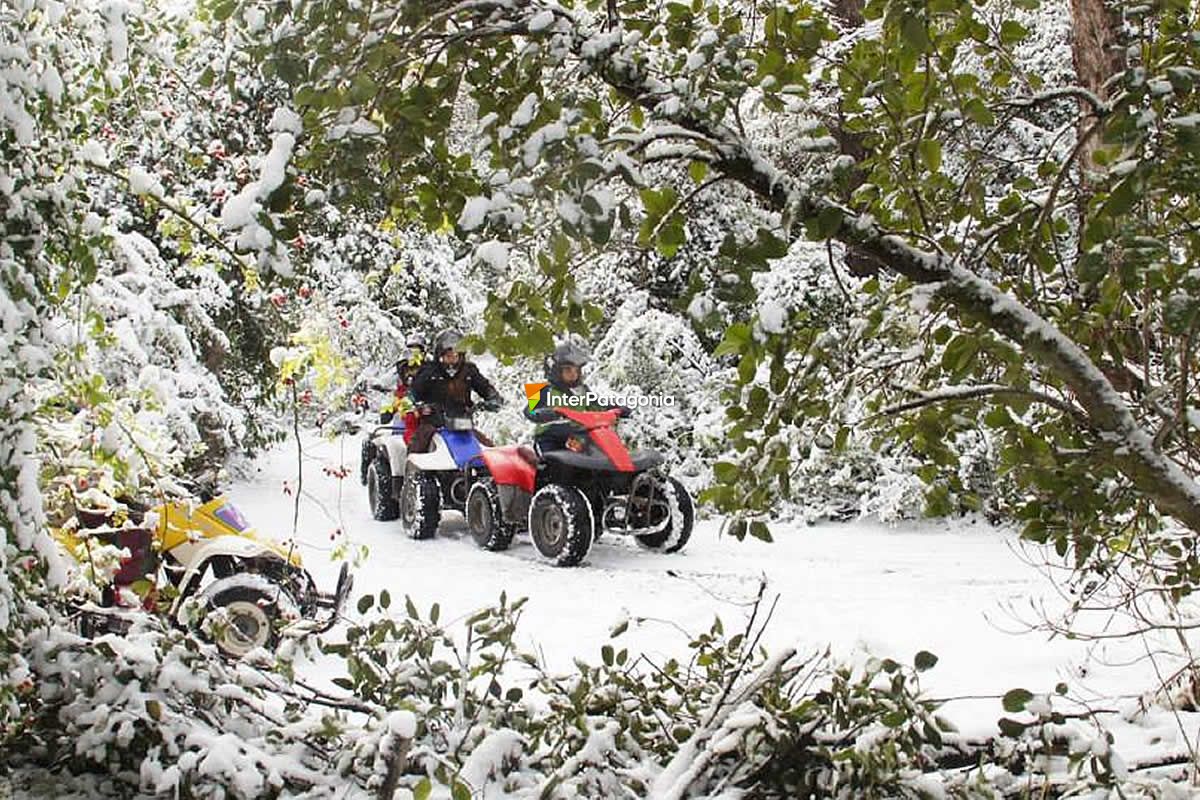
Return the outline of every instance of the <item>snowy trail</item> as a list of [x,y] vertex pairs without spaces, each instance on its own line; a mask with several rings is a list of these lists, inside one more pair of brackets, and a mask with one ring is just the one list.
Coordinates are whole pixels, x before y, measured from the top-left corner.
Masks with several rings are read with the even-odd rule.
[[[330,560],[331,534],[340,526],[353,542],[369,546],[370,555],[356,573],[355,596],[387,589],[396,599],[408,594],[421,610],[439,602],[444,624],[496,601],[501,592],[528,598],[518,642],[543,655],[549,667],[569,670],[573,656],[596,662],[614,624],[624,617],[654,620],[632,625],[616,643],[635,652],[688,659],[685,634],[705,632],[719,615],[729,635],[744,626],[761,577],[767,578],[767,606],[776,594],[779,600],[764,640],[769,646],[795,644],[804,652],[831,646],[835,655],[859,659],[868,654],[909,662],[923,648],[939,656],[938,665],[922,679],[934,697],[995,696],[1017,686],[1048,693],[1060,680],[1103,697],[1135,693],[1147,687],[1149,665],[1117,668],[1105,664],[1130,659],[1129,644],[1098,646],[1015,631],[1021,627],[1008,606],[1033,617],[1030,601],[1061,605],[1047,579],[1021,559],[1015,535],[982,525],[924,522],[892,528],[869,522],[778,529],[775,544],[718,537],[718,520],[701,521],[684,553],[665,556],[642,551],[631,543],[601,539],[582,568],[564,569],[545,565],[522,536],[507,553],[490,553],[477,549],[458,514],[446,514],[437,540],[413,541],[402,535],[398,523],[375,522],[356,474],[358,439],[347,437],[338,443],[307,438],[298,541],[306,563],[323,587],[332,587],[338,565]],[[284,484],[296,485],[295,441],[278,446],[256,463],[254,477],[234,484],[229,493],[254,525],[283,539],[291,534],[293,497],[283,493]],[[946,713],[969,733],[988,733],[1002,712],[997,699],[956,700]],[[322,469],[348,466],[350,476],[340,481]],[[347,614],[356,616],[352,597]]]

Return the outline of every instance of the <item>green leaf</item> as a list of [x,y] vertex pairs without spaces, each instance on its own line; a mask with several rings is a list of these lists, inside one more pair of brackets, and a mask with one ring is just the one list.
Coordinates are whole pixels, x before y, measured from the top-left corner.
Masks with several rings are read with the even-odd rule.
[[906,15],[901,24],[901,34],[906,43],[918,51],[924,52],[933,47],[923,20],[913,15]]
[[707,163],[703,161],[692,161],[689,165],[688,169],[689,175],[696,184],[702,183],[707,175],[709,168]]
[[432,788],[432,783],[428,777],[424,777],[413,787],[412,792],[413,800],[427,800],[431,794]]
[[1002,406],[997,406],[989,411],[984,417],[984,422],[990,427],[996,429],[1012,427],[1013,421],[1006,407]]
[[1137,181],[1133,175],[1116,184],[1103,206],[1101,212],[1110,217],[1119,217],[1131,209],[1138,199],[1138,193]]
[[1019,23],[1014,20],[1005,20],[1002,24],[1000,30],[1000,39],[1002,44],[1008,46],[1019,43],[1028,35],[1028,30]]
[[930,722],[926,721],[923,727],[923,732],[925,739],[931,743],[935,747],[940,748],[943,743],[943,738],[940,731]]
[[453,784],[451,792],[452,800],[471,800],[471,792],[467,784],[456,780]]
[[677,200],[676,192],[671,186],[658,190],[648,188],[640,190],[639,195],[648,216],[657,220],[666,215],[674,206]]
[[960,373],[970,366],[978,352],[978,343],[975,337],[967,334],[961,334],[954,337],[943,352],[941,362],[942,368],[951,373]]
[[672,258],[686,241],[686,236],[684,220],[680,214],[672,214],[660,228],[656,240],[656,249],[665,258]]
[[1005,710],[1011,713],[1016,713],[1024,710],[1028,702],[1033,698],[1033,694],[1027,690],[1021,688],[1017,688],[1009,691],[1003,696],[1002,703]]
[[360,614],[364,614],[374,605],[374,599],[373,595],[368,594],[361,596],[357,604],[357,609]]
[[749,523],[749,535],[765,542],[772,542],[773,540],[768,527],[764,522],[755,520]]
[[739,479],[740,471],[736,465],[728,462],[718,462],[713,465],[714,476],[719,483],[730,484],[736,483]]
[[995,115],[980,98],[972,98],[964,105],[963,110],[967,117],[977,124],[990,127],[996,123]]
[[728,327],[722,340],[714,352],[714,359],[725,355],[738,354],[745,350],[751,340],[751,328],[745,323],[735,323]]
[[391,600],[390,593],[386,589],[380,591],[379,602],[382,609],[389,609]]
[[610,645],[606,644],[602,646],[601,652],[603,663],[607,666],[612,666],[614,661],[614,648]]
[[411,619],[418,620],[419,616],[418,610],[410,597],[406,596],[406,612]]
[[940,142],[932,139],[922,139],[919,144],[919,154],[922,162],[930,172],[935,172],[939,171],[942,161],[942,148]]
[[840,426],[836,434],[834,440],[834,451],[844,451],[851,430],[845,426]]
[[822,209],[809,226],[809,238],[816,240],[826,240],[832,238],[840,228],[843,217],[842,210],[831,206]]
[[1003,735],[1010,738],[1018,738],[1023,735],[1028,726],[1024,724],[1008,718],[1003,718],[999,720],[998,725]]
[[938,661],[938,657],[930,652],[922,650],[917,653],[914,662],[915,667],[918,672],[924,672],[934,667]]
[[213,5],[212,10],[212,16],[217,21],[223,21],[230,18],[236,10],[238,5],[237,0],[222,0]]

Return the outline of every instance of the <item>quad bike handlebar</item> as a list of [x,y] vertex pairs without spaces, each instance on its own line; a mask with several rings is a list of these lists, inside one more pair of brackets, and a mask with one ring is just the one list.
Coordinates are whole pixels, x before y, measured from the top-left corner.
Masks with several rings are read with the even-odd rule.
[[554,410],[564,417],[580,425],[588,431],[604,428],[612,427],[617,420],[623,416],[622,408],[607,409],[602,411],[581,411],[565,407],[555,407]]

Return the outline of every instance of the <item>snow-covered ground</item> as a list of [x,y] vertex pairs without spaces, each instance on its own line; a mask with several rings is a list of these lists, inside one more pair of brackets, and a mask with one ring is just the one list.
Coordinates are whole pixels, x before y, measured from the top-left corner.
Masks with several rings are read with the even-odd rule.
[[[1101,701],[1102,708],[1132,707],[1128,700],[1153,687],[1154,670],[1140,641],[1097,644],[1027,632],[1026,622],[1039,620],[1039,608],[1057,609],[1064,603],[1046,578],[1027,562],[1029,554],[1012,532],[960,521],[912,523],[892,528],[867,522],[779,528],[774,544],[719,536],[719,519],[700,522],[686,551],[664,556],[642,551],[631,543],[601,539],[581,568],[563,569],[543,564],[523,537],[505,554],[478,550],[459,515],[446,513],[438,538],[428,541],[409,540],[395,523],[374,522],[357,479],[358,439],[348,437],[334,442],[306,438],[298,540],[307,564],[324,587],[332,587],[339,564],[329,558],[339,534],[370,549],[356,573],[355,595],[387,589],[396,598],[408,594],[421,609],[440,603],[443,624],[496,601],[501,592],[529,598],[519,639],[554,668],[568,668],[575,656],[596,662],[614,624],[628,616],[632,623],[619,645],[654,655],[688,657],[685,634],[705,631],[719,615],[728,634],[744,626],[761,579],[767,580],[766,604],[779,599],[763,641],[769,646],[795,644],[810,651],[832,645],[833,653],[851,660],[871,655],[910,662],[920,649],[937,654],[938,665],[922,679],[932,697],[951,698],[943,710],[968,735],[990,734],[1003,713],[998,696],[1015,686],[1046,694],[1065,681],[1074,696]],[[254,464],[252,476],[235,483],[229,493],[254,525],[285,539],[291,535],[294,494],[298,457],[294,440],[277,448]],[[1177,742],[1179,724],[1164,710],[1118,730],[1118,746],[1140,754]],[[350,473],[342,480],[328,473],[344,465]],[[1193,735],[1199,725],[1194,718],[1183,723]],[[318,678],[322,664],[307,667]],[[346,613],[355,616],[352,599]]]

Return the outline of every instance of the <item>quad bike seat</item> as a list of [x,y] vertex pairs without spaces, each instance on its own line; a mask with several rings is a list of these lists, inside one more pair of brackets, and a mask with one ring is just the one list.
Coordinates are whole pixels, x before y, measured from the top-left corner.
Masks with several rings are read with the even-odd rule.
[[[542,452],[542,459],[546,462],[588,471],[629,471],[619,469],[605,455],[586,452],[580,453],[564,448]],[[646,449],[633,451],[628,457],[636,473],[656,467],[664,462],[664,457],[655,450]]]

